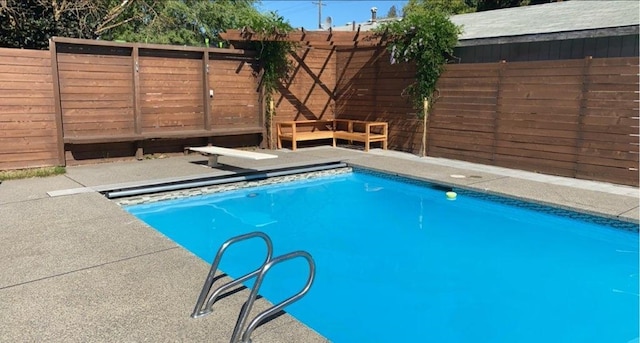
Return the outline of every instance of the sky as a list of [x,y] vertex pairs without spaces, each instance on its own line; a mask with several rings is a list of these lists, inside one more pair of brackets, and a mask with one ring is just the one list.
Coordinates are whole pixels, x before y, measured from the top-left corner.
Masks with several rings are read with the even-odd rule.
[[[396,0],[368,1],[364,0],[321,0],[322,5],[321,10],[321,21],[323,25],[328,17],[331,17],[333,27],[340,26],[345,26],[353,21],[357,23],[365,22],[371,18],[371,7],[377,7],[377,17],[385,17],[394,4],[399,15],[402,8],[408,1]],[[281,16],[288,20],[291,26],[295,28],[303,27],[310,30],[318,29],[318,4],[319,0],[290,0],[268,1],[262,1],[256,6],[260,12],[275,11]]]

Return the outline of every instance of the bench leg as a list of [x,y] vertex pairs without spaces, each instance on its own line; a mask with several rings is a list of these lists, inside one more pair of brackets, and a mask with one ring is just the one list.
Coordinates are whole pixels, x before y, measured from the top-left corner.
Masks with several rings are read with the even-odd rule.
[[280,135],[278,135],[277,140],[277,149],[282,149],[282,140]]
[[292,139],[292,151],[295,151],[297,148],[297,141],[294,139]]
[[388,144],[386,139],[382,141],[383,150],[387,150],[388,146],[386,145]]

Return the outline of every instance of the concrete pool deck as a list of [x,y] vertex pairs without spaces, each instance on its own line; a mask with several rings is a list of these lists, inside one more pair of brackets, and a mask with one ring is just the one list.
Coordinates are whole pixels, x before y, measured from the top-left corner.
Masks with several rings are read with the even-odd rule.
[[[10,342],[140,342],[225,342],[229,340],[241,306],[249,292],[245,290],[218,301],[211,315],[196,320],[189,317],[208,271],[209,265],[155,231],[94,190],[108,185],[145,183],[151,180],[170,180],[197,176],[233,174],[234,168],[257,169],[273,166],[301,164],[330,160],[341,160],[353,165],[480,191],[511,196],[631,221],[639,220],[639,188],[551,176],[437,158],[420,158],[413,155],[376,149],[369,153],[341,148],[320,147],[308,149],[268,151],[280,156],[276,159],[256,161],[220,156],[223,169],[206,168],[206,158],[197,154],[139,161],[128,161],[69,167],[66,174],[52,177],[4,181],[0,186],[0,340]],[[286,314],[258,328],[252,336],[254,342],[326,342],[324,338]],[[256,313],[269,305],[262,299],[256,305]]]

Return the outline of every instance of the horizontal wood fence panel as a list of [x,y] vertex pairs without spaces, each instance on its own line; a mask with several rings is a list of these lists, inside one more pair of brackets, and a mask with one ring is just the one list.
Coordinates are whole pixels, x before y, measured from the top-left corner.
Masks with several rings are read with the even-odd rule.
[[7,97],[0,102],[0,111],[4,114],[33,113],[49,113],[53,107],[52,103],[50,98],[40,97],[41,98],[31,97],[27,97],[23,98],[17,97]]
[[246,63],[238,61],[210,60],[208,79],[210,90],[213,90],[213,97],[208,100],[211,127],[227,128],[236,126],[243,127],[262,127],[262,113],[259,105],[262,102],[258,84],[259,80],[253,73],[254,72],[252,66]]
[[[131,72],[122,72],[118,71],[116,72],[104,71],[106,70],[98,71],[86,71],[75,69],[73,70],[61,70],[59,75],[63,78],[78,79],[94,79],[97,77],[104,77],[110,80],[130,80],[131,76]],[[67,69],[74,68],[67,64]],[[127,66],[130,68],[132,66]]]
[[505,78],[501,81],[504,86],[510,87],[515,84],[543,84],[560,87],[564,85],[582,85],[583,81],[581,75],[573,75],[567,76],[563,75],[541,76],[536,75],[535,77],[527,76],[512,76]]
[[[49,52],[0,49],[0,162],[11,156],[16,165],[45,165],[60,157],[56,147],[63,137],[93,137],[126,155],[134,146],[123,140],[129,138],[189,137],[190,132],[202,137],[203,132],[258,132],[263,125],[263,103],[259,82],[249,59],[232,60],[206,49],[150,48],[140,45],[91,45],[91,41],[82,41],[77,45],[64,40],[53,61]],[[638,185],[638,110],[638,58],[581,59],[537,62],[506,62],[448,65],[437,84],[438,96],[429,114],[426,154],[553,174]],[[323,49],[301,49],[290,56],[293,68],[290,78],[283,81],[274,97],[275,121],[299,119],[342,118],[385,121],[389,123],[390,148],[417,153],[422,150],[422,121],[403,91],[415,78],[415,66],[409,63],[390,64],[389,54],[381,47],[353,48],[331,48]],[[100,154],[79,149],[71,158]],[[58,106],[64,130],[61,134],[55,113]],[[24,144],[25,137],[32,137],[33,144]],[[109,137],[117,140],[109,144]]]
[[[172,141],[187,140],[199,140],[202,145],[214,136],[235,135],[234,142],[249,141],[253,142],[262,125],[260,103],[259,80],[253,74],[250,56],[251,52],[198,48],[190,49],[156,46],[150,50],[143,44],[125,44],[66,39],[53,39],[52,52],[0,48],[0,158],[3,168],[33,167],[65,163],[65,157],[76,163],[79,159],[109,156],[125,156],[152,139],[167,139]],[[216,87],[216,96],[223,100],[221,122],[225,127],[211,127],[207,116],[209,107],[206,66],[219,60],[230,63],[228,68],[221,69],[225,80]]]
[[33,90],[40,91],[51,91],[51,82],[24,82],[4,81],[0,81],[0,89],[16,90],[25,91],[25,92]]
[[469,96],[447,96],[439,98],[439,104],[448,104],[452,105],[461,104],[484,104],[495,105],[496,101],[495,97],[483,97],[475,96],[472,98]]
[[132,77],[133,63],[130,56],[121,56],[89,54],[58,53],[58,76],[60,88],[60,102],[65,137],[86,137],[96,135],[118,135],[134,133],[133,107],[133,81]]
[[51,90],[36,89],[26,92],[22,89],[17,89],[14,86],[13,89],[5,89],[0,93],[0,97],[2,104],[9,105],[13,105],[8,102],[12,99],[18,99],[19,101],[14,104],[18,105],[25,104],[20,102],[21,101],[30,101],[43,98],[50,98],[51,94]]
[[568,177],[575,177],[575,168],[574,170],[575,163],[562,161],[534,158],[529,158],[522,156],[498,155],[493,156],[493,164],[501,167],[514,168],[513,165],[515,164],[519,165],[518,169],[550,174]]
[[[0,56],[3,61],[3,65],[7,67],[5,68],[12,67],[34,66],[37,67],[46,66],[50,66],[51,60],[45,60],[38,58],[21,57],[7,56]],[[27,49],[22,51],[28,51]],[[1,50],[5,48],[0,48]]]
[[153,115],[160,114],[173,114],[165,119],[170,120],[187,120],[192,119],[201,121],[202,117],[203,106],[190,102],[185,101],[183,102],[173,102],[165,104],[162,104],[162,106],[152,107],[143,107],[142,110],[143,114],[149,114]]
[[453,148],[448,145],[440,146],[434,145],[429,147],[430,156],[437,157],[442,157],[472,162],[484,164],[493,164],[493,160],[494,155],[489,152],[483,152],[475,150],[459,149]]
[[[76,74],[70,74],[76,76],[81,76],[84,72],[124,74],[131,75],[131,63],[119,57],[120,63],[116,65],[114,64],[107,64],[108,60],[103,59],[98,61],[94,58],[84,60],[74,59],[73,61],[63,62],[58,61],[58,71],[67,71]],[[64,56],[61,53],[60,56]]]
[[164,101],[168,104],[175,102],[184,101],[191,104],[195,101],[198,101],[202,99],[202,94],[196,93],[184,93],[170,94],[159,92],[155,93],[146,93],[140,95],[140,101],[145,102]]
[[[88,123],[69,123],[64,126],[66,127],[68,126],[70,131],[74,131],[91,132],[95,134],[96,132],[101,133],[98,135],[103,135],[107,132],[117,131],[125,129],[129,129],[132,133],[134,128],[130,121],[114,121],[116,120],[108,122]],[[86,135],[90,135],[87,132]]]
[[[57,137],[53,137],[50,135],[46,135],[44,136],[40,136],[18,137],[6,137],[0,136],[0,145],[20,143],[20,145],[26,148],[32,149],[34,145],[40,147],[41,150],[48,146],[57,144]],[[46,150],[49,151],[48,147]]]
[[202,79],[202,70],[198,73],[176,73],[174,68],[174,70],[167,70],[167,73],[161,73],[157,71],[154,73],[140,73],[140,80],[144,82],[147,86],[155,86],[162,87],[167,81],[171,81],[171,84],[175,84],[189,87],[195,84],[197,85]]
[[144,56],[140,58],[146,62],[140,65],[140,71],[145,74],[153,74],[157,73],[164,74],[169,74],[173,73],[182,74],[192,74],[200,72],[201,59],[189,59],[175,58],[151,56]]
[[[188,130],[205,130],[203,87],[203,65],[202,60],[192,59],[183,59],[167,57],[140,56],[139,60],[140,72],[140,96],[146,100],[141,102],[141,122],[142,132],[153,131]],[[164,94],[170,94],[175,98],[182,94],[186,95],[180,100],[172,100],[164,99]],[[151,94],[154,98],[147,98]]]
[[[479,103],[475,103],[471,100],[470,100],[458,105],[454,104],[446,103],[439,104],[438,102],[436,106],[440,107],[444,110],[456,110],[461,112],[472,111],[495,111],[495,104]],[[434,109],[434,114],[436,113]]]
[[[284,121],[308,119],[333,119],[335,115],[335,102],[334,93],[336,89],[336,81],[340,74],[337,70],[336,61],[337,52],[333,50],[307,49],[301,48],[289,58],[293,64],[293,70],[289,79],[278,87],[278,94],[274,96],[275,114],[274,121]],[[366,56],[362,60],[370,60]]]
[[550,112],[542,106],[538,107],[531,107],[511,106],[513,107],[501,106],[501,118],[508,120],[527,121],[532,121],[550,123],[571,123],[578,124],[578,118],[575,113],[570,113],[570,108],[556,108],[552,111],[556,113],[552,114],[547,114]]
[[34,149],[33,147],[23,149],[19,149],[6,153],[2,154],[3,159],[0,159],[0,168],[5,170],[8,169],[16,169],[40,167],[52,166],[57,165],[58,157],[56,151],[52,151],[44,147],[42,151]]
[[28,75],[32,74],[41,75],[46,75],[51,73],[51,69],[50,65],[44,66],[35,66],[13,65],[0,65],[0,75],[5,74],[23,74]]
[[626,103],[630,101],[638,100],[637,93],[628,91],[629,92],[607,91],[598,91],[591,89],[586,95],[587,99],[592,100],[617,101],[622,101]]
[[[131,86],[131,79],[108,79],[109,74],[104,74],[105,79],[91,78],[78,79],[70,78],[65,78],[60,81],[60,87],[65,90],[72,89],[79,87],[103,87],[103,89],[114,88],[122,90],[123,89],[128,90]],[[95,77],[99,75],[94,75]]]
[[[437,84],[438,98],[430,111],[427,135],[429,155],[572,177],[578,177],[634,185],[638,185],[638,87],[638,58],[592,59],[570,60],[447,65]],[[386,72],[399,65],[389,65],[387,52],[347,50],[338,50],[338,75],[348,76],[337,83],[336,116],[356,118],[387,116],[389,122],[393,117],[406,118],[407,114],[416,112],[402,97],[403,89],[415,78],[415,72],[405,64],[406,71]],[[390,148],[418,153],[421,146],[421,120],[412,121],[410,126],[390,126]]]
[[[17,115],[49,114],[53,111],[55,111],[54,106],[51,100],[49,100],[49,104],[43,106],[33,105],[29,105],[27,100],[27,105],[4,106],[0,105],[0,111],[5,115],[9,114],[12,115],[7,122],[14,122],[15,115]],[[15,122],[21,122],[16,120]]]
[[[578,66],[580,67],[566,68],[549,68],[539,69],[523,68],[525,69],[517,68],[508,68],[504,70],[503,76],[506,78],[512,77],[543,76],[555,76],[559,75],[568,76],[582,76],[584,72],[584,66]],[[516,62],[512,63],[509,63],[509,65],[517,63],[529,63],[527,62]]]
[[[78,53],[59,53],[57,57],[58,63],[62,65],[69,65],[78,64],[89,65],[112,66],[110,65],[118,66],[122,66],[126,67],[131,65],[131,60],[125,59],[122,57],[126,55],[119,56],[117,55],[107,55],[96,52],[95,54],[85,53],[80,54]],[[130,51],[129,53],[127,55],[130,55]]]
[[50,52],[30,50],[0,48],[0,169],[4,170],[58,165],[59,164],[57,127],[55,117],[55,106]]
[[587,179],[599,180],[616,183],[632,184],[637,183],[637,176],[638,172],[637,169],[617,168],[600,165],[594,165],[583,163],[581,163],[576,171],[575,177]]
[[582,156],[579,160],[583,163],[598,165],[607,165],[612,167],[631,168],[638,168],[638,151],[631,152],[609,151],[597,150],[581,149]]

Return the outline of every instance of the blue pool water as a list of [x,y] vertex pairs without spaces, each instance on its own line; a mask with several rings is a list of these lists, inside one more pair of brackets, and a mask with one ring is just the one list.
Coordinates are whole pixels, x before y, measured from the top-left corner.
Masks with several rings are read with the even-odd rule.
[[[230,237],[258,230],[265,232],[273,238],[275,256],[296,250],[306,250],[314,257],[317,267],[316,281],[306,297],[286,309],[289,313],[334,342],[627,342],[638,338],[639,318],[638,233],[613,228],[630,224],[599,219],[511,201],[496,201],[475,193],[460,191],[456,201],[446,200],[445,190],[364,173],[350,173],[298,182],[239,190],[225,193],[126,207],[128,211],[206,261],[211,262],[220,244]],[[284,299],[301,288],[306,280],[307,266],[301,259],[275,266],[263,283],[261,294],[274,303]],[[229,249],[219,269],[237,278],[258,266],[264,258],[265,250],[258,241],[246,241]]]

